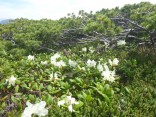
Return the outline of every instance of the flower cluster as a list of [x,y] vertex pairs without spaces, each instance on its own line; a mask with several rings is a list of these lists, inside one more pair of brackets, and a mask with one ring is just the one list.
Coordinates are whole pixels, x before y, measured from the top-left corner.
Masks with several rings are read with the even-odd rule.
[[113,67],[117,66],[119,62],[119,61],[116,57],[112,62],[110,59],[108,60],[110,65]]
[[74,67],[78,64],[76,62],[69,59],[69,61],[68,62],[71,67]]
[[26,102],[26,104],[27,106],[22,114],[22,117],[31,117],[31,115],[34,115],[32,114],[37,115],[40,116],[38,117],[45,116],[48,114],[48,110],[45,108],[46,104],[46,102],[45,101],[41,101],[41,102],[34,104],[29,103],[31,102]]
[[57,53],[55,54],[51,57],[51,61],[55,61],[62,56],[58,53]]
[[120,40],[118,41],[117,42],[118,47],[119,46],[124,45],[126,44],[125,40]]
[[96,65],[96,61],[92,60],[89,59],[87,62],[87,66],[90,67],[95,67]]
[[82,49],[83,52],[87,52],[87,48],[85,47],[83,48]]
[[28,56],[28,60],[34,60],[34,56],[30,55]]
[[101,65],[100,62],[97,66],[98,71],[101,72],[103,71],[103,65]]
[[[106,64],[104,64],[105,71],[102,71],[101,75],[104,77],[103,80],[107,80],[111,82],[114,82],[115,80],[115,68],[112,72]],[[113,67],[117,66],[119,61],[116,57],[112,62],[110,59],[108,60],[109,64]]]
[[115,80],[115,76],[114,78],[115,74],[115,71],[114,70],[112,71],[111,72],[106,64],[103,66],[105,67],[105,71],[104,72],[103,70],[101,75],[104,77],[103,80],[107,80],[111,82],[114,82]]
[[5,81],[9,83],[9,85],[13,85],[14,86],[15,85],[16,77],[15,77],[12,75],[9,79],[5,79],[7,80]]
[[58,68],[65,66],[66,66],[65,62],[61,61],[63,60],[57,61],[57,59],[61,57],[61,55],[57,53],[55,54],[51,57],[51,64],[53,64],[55,66],[60,67]]
[[[97,69],[103,78],[103,80],[108,80],[106,81],[114,82],[115,80],[115,67],[118,65],[119,61],[116,57],[114,60],[108,59],[108,62],[104,64],[101,64],[101,61],[97,62],[93,60],[88,59],[86,63],[85,62],[85,66],[80,66],[82,65],[77,63],[77,62],[70,59],[68,61],[68,66],[73,67],[77,67],[81,70],[84,71],[87,69],[85,68],[90,69],[94,68]],[[45,108],[46,104],[45,100],[35,104],[32,104],[29,102],[26,103],[27,106],[22,114],[22,117],[31,117],[32,115],[43,116],[47,115],[48,114],[48,110]],[[58,106],[62,106],[60,105],[67,107],[70,112],[74,112],[73,106],[74,104],[78,104],[80,103],[76,101],[75,98],[71,97],[72,96],[67,96],[65,99],[58,101]],[[51,64],[60,68],[61,67],[66,66],[66,64],[63,60],[59,59],[61,58],[61,55],[58,53],[57,53],[52,56],[51,57]],[[55,71],[50,74],[50,78],[49,79],[54,81],[59,79],[60,75],[60,70],[59,72]],[[15,85],[16,78],[13,75],[8,79],[5,80],[10,84],[8,85]],[[34,60],[34,56],[30,55],[28,56],[28,60]],[[43,65],[45,65],[49,62],[47,61],[41,61],[42,66]],[[94,50],[91,46],[88,51],[92,53],[94,52]],[[113,70],[112,72],[107,65],[109,63],[111,67]],[[82,51],[86,52],[87,50],[87,48],[83,48]]]

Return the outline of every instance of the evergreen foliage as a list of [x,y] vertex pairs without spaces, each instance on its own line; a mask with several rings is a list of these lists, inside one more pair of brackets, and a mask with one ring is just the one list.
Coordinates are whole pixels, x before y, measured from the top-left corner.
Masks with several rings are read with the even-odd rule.
[[[117,7],[113,9],[103,9],[93,14],[92,12],[88,13],[82,10],[76,15],[72,13],[65,17],[58,20],[40,19],[42,20],[30,20],[23,18],[12,20],[6,24],[0,24],[0,117],[20,117],[27,106],[25,102],[37,103],[41,101],[41,100],[46,102],[46,109],[48,109],[48,113],[47,117],[61,117],[65,116],[74,117],[88,116],[95,117],[120,117],[132,116],[137,117],[152,117],[156,116],[156,81],[156,61],[155,57],[156,23],[156,5],[146,2],[142,2],[138,4],[126,5],[120,9]],[[58,105],[59,100],[65,100],[67,96],[72,96],[79,104],[69,102],[66,104]],[[116,66],[111,65],[109,61],[113,61],[116,57]],[[112,82],[104,77],[108,76],[116,80]],[[73,112],[69,112],[69,106],[71,106],[72,104]],[[107,76],[103,74],[108,72]]]

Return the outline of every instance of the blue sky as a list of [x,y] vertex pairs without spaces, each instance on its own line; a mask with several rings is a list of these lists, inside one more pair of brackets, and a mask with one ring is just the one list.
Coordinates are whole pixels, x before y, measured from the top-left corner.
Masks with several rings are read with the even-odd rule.
[[73,13],[77,14],[79,10],[83,10],[87,12],[91,11],[95,12],[102,9],[103,8],[113,8],[117,6],[121,7],[125,5],[125,4],[129,4],[138,3],[142,1],[146,1],[156,4],[156,0],[0,0],[0,20],[4,19],[8,19],[21,18],[21,17],[31,19],[40,19],[44,18],[53,19],[58,19],[65,16],[69,13],[75,12]]

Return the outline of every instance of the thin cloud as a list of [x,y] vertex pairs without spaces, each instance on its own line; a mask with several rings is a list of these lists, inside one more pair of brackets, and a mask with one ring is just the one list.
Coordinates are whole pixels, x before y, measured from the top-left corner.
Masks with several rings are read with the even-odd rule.
[[65,16],[69,13],[73,13],[72,12],[77,14],[79,10],[83,10],[87,12],[93,11],[95,12],[102,9],[103,8],[113,8],[117,6],[121,7],[125,5],[125,4],[129,4],[138,3],[142,1],[148,1],[152,3],[156,4],[156,0],[130,0],[132,1],[120,0],[115,1],[113,0],[106,1],[104,0],[40,0],[7,0],[3,1],[0,1],[0,14],[4,14],[0,16],[0,19],[13,18],[20,18],[20,17],[32,19],[40,19],[44,18],[53,19],[58,19]]

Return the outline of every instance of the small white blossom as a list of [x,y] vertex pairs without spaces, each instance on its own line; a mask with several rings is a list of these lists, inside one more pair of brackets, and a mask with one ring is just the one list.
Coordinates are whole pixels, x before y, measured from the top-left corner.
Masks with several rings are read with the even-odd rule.
[[83,52],[87,52],[87,48],[85,47],[83,48],[82,49]]
[[85,67],[80,68],[84,71],[85,71]]
[[109,69],[107,65],[105,63],[104,66],[105,70],[109,71]]
[[49,62],[45,61],[41,61],[42,66],[43,65],[45,65]]
[[56,59],[61,57],[62,56],[58,53],[54,54],[51,58],[51,61],[56,61]]
[[52,64],[55,66],[60,68],[61,67],[66,66],[65,61],[64,63],[61,59],[61,61],[51,61],[51,65]]
[[124,45],[126,44],[125,40],[120,40],[118,41],[117,42],[118,47],[119,46]]
[[53,71],[51,75],[50,73],[50,80],[57,80],[58,78],[58,74],[57,73],[53,73]]
[[89,59],[87,62],[87,66],[90,67],[95,67],[96,65],[96,61],[92,60]]
[[93,47],[89,47],[89,51],[92,53],[95,51]]
[[30,55],[28,56],[28,60],[34,60],[34,56]]
[[99,63],[97,66],[98,71],[101,72],[103,71],[103,66]]
[[34,113],[34,114],[40,116],[38,117],[45,116],[48,114],[48,110],[45,108],[46,104],[46,102],[45,101],[41,101],[41,102],[35,104],[34,107],[35,109],[36,107],[35,111],[36,110]]
[[74,67],[78,64],[76,62],[69,59],[69,61],[68,62],[71,67]]
[[42,116],[46,116],[48,114],[48,110],[45,108],[46,104],[46,102],[45,101],[41,101],[41,102],[34,104],[32,104],[29,102],[26,103],[27,106],[22,114],[22,117],[30,117],[33,115],[31,114],[38,115],[40,117]]
[[67,96],[66,101],[67,104],[70,105],[75,104],[79,104],[79,102],[76,102],[75,98],[70,97],[72,96]]
[[72,112],[74,111],[72,105],[69,105],[68,108],[69,111]]
[[116,57],[112,62],[110,59],[108,61],[111,66],[117,66],[119,61]]
[[65,100],[60,100],[62,101],[58,101],[58,106],[64,105],[65,104]]
[[27,107],[25,108],[24,112],[23,112],[21,117],[31,117],[31,116],[34,112],[35,111],[34,106],[34,105],[28,102],[26,102]]
[[51,64],[55,66],[57,62],[55,61],[51,61]]
[[13,75],[8,79],[6,79],[6,82],[9,82],[9,85],[13,85],[14,87],[16,79]]
[[72,96],[67,96],[65,99],[58,102],[58,106],[63,105],[67,105],[68,106],[68,110],[71,112],[73,112],[74,111],[72,105],[74,104],[78,104],[80,103],[76,101],[75,98],[70,97]]
[[104,71],[103,71],[101,75],[104,77],[103,80],[107,80],[111,82],[114,82],[115,80],[115,71],[112,71],[106,70]]
[[108,42],[104,42],[105,48],[108,48],[109,47],[109,43]]
[[55,66],[60,67],[58,68],[66,66],[65,61],[64,63],[61,59],[61,61],[56,62]]

